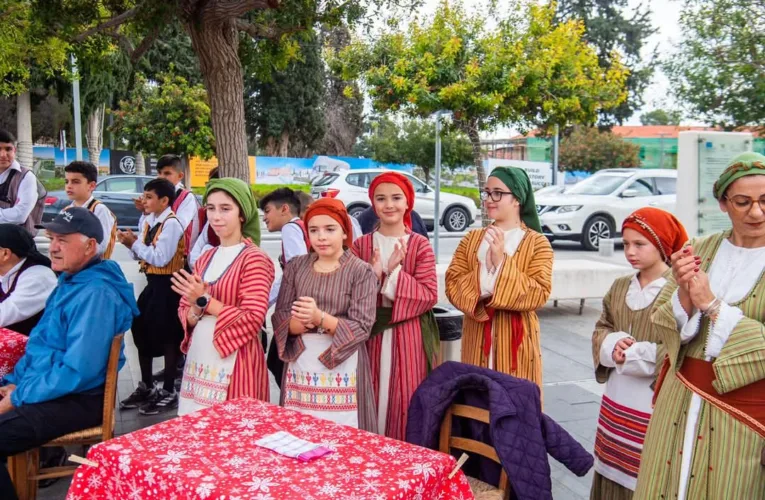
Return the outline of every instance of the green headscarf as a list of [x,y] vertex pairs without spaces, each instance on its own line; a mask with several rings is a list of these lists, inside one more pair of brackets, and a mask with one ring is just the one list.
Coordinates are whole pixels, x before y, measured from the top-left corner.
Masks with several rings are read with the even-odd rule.
[[729,186],[738,179],[750,175],[765,175],[765,156],[761,154],[752,152],[745,152],[734,157],[715,183],[713,189],[714,197],[719,200],[724,194]]
[[520,215],[523,222],[530,228],[542,234],[541,227],[537,213],[533,189],[527,173],[524,169],[513,167],[496,167],[491,172],[490,177],[495,177],[505,184],[509,190],[520,203]]
[[252,193],[250,186],[242,180],[235,178],[221,178],[219,179],[212,179],[207,183],[203,203],[206,204],[209,193],[213,190],[221,190],[226,192],[235,200],[241,209],[245,221],[242,228],[242,235],[252,240],[256,245],[260,245],[260,219],[257,204]]

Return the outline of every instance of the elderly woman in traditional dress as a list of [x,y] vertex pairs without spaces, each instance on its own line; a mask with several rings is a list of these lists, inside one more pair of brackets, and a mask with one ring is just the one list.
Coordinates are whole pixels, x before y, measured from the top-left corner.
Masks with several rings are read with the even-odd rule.
[[731,230],[694,240],[672,256],[672,275],[657,300],[652,319],[664,342],[668,355],[644,447],[635,498],[649,500],[660,498],[686,500],[765,499],[765,278],[765,155],[745,153],[734,158],[714,185],[714,196],[733,224]]
[[343,203],[339,200],[322,198],[308,207],[304,219],[310,237],[311,253],[293,258],[286,266],[273,317],[274,335],[280,358],[288,364],[282,379],[282,406],[339,423],[375,432],[377,424],[369,360],[365,344],[374,323],[378,283],[372,267],[352,254],[352,224]]
[[369,187],[369,196],[379,221],[375,232],[363,236],[354,242],[354,253],[371,264],[380,283],[376,323],[367,346],[370,358],[378,412],[378,432],[392,438],[405,440],[408,407],[415,390],[426,377],[430,368],[435,364],[439,343],[438,329],[432,311],[438,299],[437,279],[434,253],[428,239],[412,231],[411,213],[415,200],[414,186],[405,176],[396,172],[386,172],[375,177]]
[[451,303],[465,314],[462,342],[462,361],[530,380],[542,387],[542,370],[539,321],[536,313],[548,300],[551,290],[553,252],[550,243],[541,233],[532,187],[527,173],[522,169],[510,167],[500,167],[493,170],[481,195],[493,224],[488,228],[472,231],[460,242],[445,276],[446,293]]
[[638,210],[627,217],[622,227],[625,256],[637,273],[620,278],[615,281],[603,300],[603,310],[592,337],[595,374],[598,382],[607,384],[602,399],[595,441],[595,472],[590,496],[590,500],[629,500],[633,496],[640,464],[640,455],[652,410],[653,384],[664,357],[664,349],[657,331],[650,320],[653,304],[667,280],[665,276],[669,272],[670,256],[681,249],[688,239],[685,229],[671,213],[647,206]]

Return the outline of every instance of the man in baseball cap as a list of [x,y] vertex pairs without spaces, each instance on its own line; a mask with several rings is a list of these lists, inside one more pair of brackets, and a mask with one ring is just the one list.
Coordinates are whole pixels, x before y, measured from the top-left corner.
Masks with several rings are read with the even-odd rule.
[[[35,448],[60,436],[102,424],[106,369],[112,340],[117,335],[127,331],[138,312],[132,285],[127,281],[118,264],[109,260],[102,260],[98,254],[98,244],[104,236],[101,224],[97,217],[85,208],[75,207],[62,212],[51,222],[43,226],[51,240],[50,253],[53,270],[61,272],[57,286],[48,299],[43,315],[30,334],[25,353],[12,372],[0,380],[0,457],[7,457]],[[12,499],[17,497],[6,468],[0,465],[0,498]],[[121,353],[119,368],[124,365],[124,357]]]

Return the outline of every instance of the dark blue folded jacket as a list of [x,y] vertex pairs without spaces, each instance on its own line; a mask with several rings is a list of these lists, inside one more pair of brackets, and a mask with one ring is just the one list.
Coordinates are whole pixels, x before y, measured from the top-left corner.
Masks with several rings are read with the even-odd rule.
[[[552,487],[547,454],[551,455],[579,477],[585,475],[593,465],[593,457],[572,436],[549,417],[541,413],[539,389],[534,383],[484,368],[455,362],[446,362],[435,369],[414,393],[409,407],[406,438],[407,442],[432,449],[438,449],[440,426],[446,411],[450,405],[458,403],[488,409],[490,413],[490,426],[457,417],[453,419],[452,435],[475,439],[494,446],[510,481],[514,496],[519,500],[535,500],[552,499]],[[494,462],[487,460],[480,464],[481,479],[496,485],[499,477],[499,469]]]

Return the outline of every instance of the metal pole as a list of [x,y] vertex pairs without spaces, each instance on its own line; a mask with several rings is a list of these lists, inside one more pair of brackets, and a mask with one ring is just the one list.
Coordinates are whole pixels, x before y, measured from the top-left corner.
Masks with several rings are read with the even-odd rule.
[[553,141],[552,176],[552,185],[556,186],[558,182],[558,173],[559,151],[559,127],[556,123],[555,128],[555,133]]
[[74,55],[72,53],[71,58],[73,81],[73,98],[75,134],[76,158],[77,161],[82,161],[83,158],[82,145],[81,116],[80,111],[80,93],[78,72]]
[[659,168],[664,168],[664,135],[666,134],[660,134],[660,153]]
[[440,132],[441,128],[440,121],[441,111],[437,111],[435,118],[435,176],[435,206],[434,229],[434,248],[436,264],[439,264],[439,249],[440,227],[440,210],[441,154],[441,139]]
[[63,156],[64,166],[65,168],[68,164],[67,157],[67,151],[66,134],[66,130],[63,130]]

